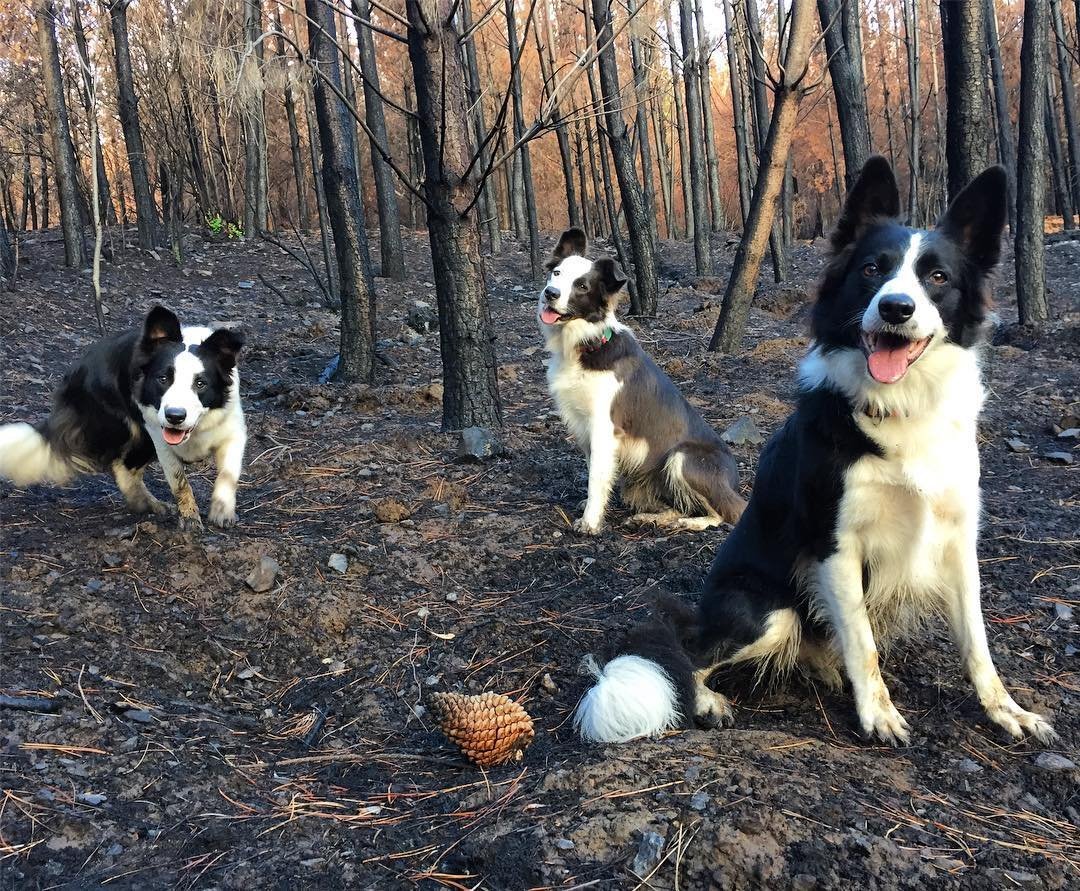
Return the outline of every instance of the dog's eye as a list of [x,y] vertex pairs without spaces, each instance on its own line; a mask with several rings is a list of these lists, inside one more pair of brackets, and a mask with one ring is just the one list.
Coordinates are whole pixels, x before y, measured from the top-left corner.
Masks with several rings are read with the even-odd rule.
[[200,392],[206,388],[206,383],[203,379],[199,379],[195,381],[195,389]]
[[929,281],[935,285],[943,285],[949,282],[949,276],[941,270],[933,270],[928,277]]
[[863,266],[862,272],[864,276],[869,278],[877,276],[879,273],[879,267],[873,263],[869,263]]
[[551,273],[553,277],[557,277],[561,274],[559,270],[555,270]]
[[160,383],[167,386],[169,379],[167,374],[163,374],[158,377],[159,384]]

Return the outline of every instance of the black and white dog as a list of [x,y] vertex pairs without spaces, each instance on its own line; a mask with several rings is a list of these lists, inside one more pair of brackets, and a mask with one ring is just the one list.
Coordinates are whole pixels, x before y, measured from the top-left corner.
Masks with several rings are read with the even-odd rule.
[[901,226],[898,187],[887,161],[870,158],[846,200],[812,317],[813,345],[800,370],[801,391],[796,411],[765,446],[748,509],[716,555],[696,611],[674,603],[632,634],[629,646],[606,666],[579,705],[575,722],[585,739],[619,742],[686,725],[695,717],[715,726],[733,720],[729,700],[705,686],[710,675],[722,666],[751,661],[759,671],[782,672],[796,665],[837,687],[846,673],[864,732],[894,744],[909,741],[908,723],[894,706],[879,667],[879,648],[933,615],[946,618],[967,673],[988,716],[1015,738],[1027,733],[1046,743],[1056,738],[1049,721],[1020,707],[1006,691],[991,660],[981,610],[977,542],[980,504],[977,420],[984,399],[977,348],[989,325],[989,277],[998,260],[1006,210],[1006,173],[997,166],[977,177],[955,200],[932,232]]
[[612,486],[620,474],[623,478],[622,497],[637,513],[634,520],[697,530],[737,520],[746,504],[737,493],[738,467],[726,445],[642,349],[631,330],[616,319],[615,309],[625,281],[612,258],[588,259],[585,233],[575,228],[564,232],[549,262],[550,278],[539,299],[537,316],[550,358],[547,373],[549,390],[575,441],[586,455],[589,469],[588,496],[582,517],[573,525],[576,530],[594,535],[601,529]]
[[238,332],[224,328],[181,327],[177,316],[160,305],[149,312],[141,331],[132,331],[101,340],[89,348],[58,390],[50,416],[39,427],[21,422],[0,427],[0,475],[21,486],[44,482],[64,484],[80,473],[111,471],[128,505],[135,511],[165,514],[166,508],[147,490],[142,476],[156,456],[176,499],[182,528],[201,528],[200,513],[182,465],[213,455],[218,469],[209,514],[209,522],[224,528],[236,523],[236,491],[243,463],[246,435],[236,360],[244,340]]

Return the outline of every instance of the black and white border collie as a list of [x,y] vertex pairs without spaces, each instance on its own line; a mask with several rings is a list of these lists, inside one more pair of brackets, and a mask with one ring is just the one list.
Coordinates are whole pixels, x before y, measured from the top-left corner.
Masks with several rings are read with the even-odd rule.
[[1049,721],[1020,707],[1007,692],[991,660],[981,609],[977,542],[980,504],[977,420],[984,398],[977,347],[990,324],[988,279],[997,262],[1006,214],[1006,176],[999,166],[982,173],[955,199],[934,231],[911,230],[898,222],[901,201],[889,163],[879,157],[869,159],[846,200],[812,317],[813,345],[799,372],[801,390],[796,411],[765,445],[749,506],[716,555],[696,611],[678,603],[666,605],[651,622],[634,630],[623,653],[608,663],[578,707],[575,724],[585,739],[615,743],[700,721],[715,726],[733,720],[729,700],[705,685],[716,669],[739,662],[755,663],[759,672],[781,673],[797,665],[837,688],[847,675],[863,732],[895,745],[909,741],[908,723],[893,704],[880,670],[879,649],[928,617],[941,616],[948,622],[962,663],[988,716],[1015,738],[1029,733],[1044,743],[1056,738]]
[[181,528],[200,528],[203,522],[182,465],[213,455],[218,470],[209,511],[209,522],[224,528],[236,524],[236,495],[247,437],[235,361],[244,341],[240,333],[225,328],[181,327],[177,315],[158,305],[147,315],[142,330],[115,335],[93,344],[66,378],[55,396],[52,412],[39,427],[20,422],[0,427],[0,476],[22,485],[49,482],[64,485],[79,473],[111,472],[128,505],[137,512],[166,513],[166,508],[146,488],[142,474],[156,456],[178,505]]
[[738,467],[727,446],[641,348],[632,331],[616,319],[615,310],[625,281],[612,258],[588,259],[585,232],[575,228],[564,232],[547,265],[551,275],[539,298],[537,316],[550,358],[547,371],[548,388],[567,427],[589,462],[588,499],[574,529],[593,535],[601,530],[612,486],[621,474],[623,500],[637,512],[634,521],[697,530],[737,520],[745,505],[737,493]]

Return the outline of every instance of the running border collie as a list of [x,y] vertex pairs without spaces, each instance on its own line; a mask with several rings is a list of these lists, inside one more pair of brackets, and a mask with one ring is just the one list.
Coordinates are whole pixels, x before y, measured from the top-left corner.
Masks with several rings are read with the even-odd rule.
[[909,741],[909,724],[894,706],[880,670],[879,649],[925,619],[944,615],[975,691],[989,718],[1017,739],[1027,732],[1046,744],[1056,737],[1048,720],[1019,706],[1006,691],[991,660],[981,609],[977,545],[979,514],[977,419],[984,399],[976,349],[990,325],[989,278],[997,263],[1006,212],[1006,177],[1002,167],[989,168],[956,197],[934,231],[914,230],[899,224],[900,193],[887,160],[870,158],[848,196],[832,241],[832,253],[812,316],[813,344],[800,369],[798,407],[764,448],[748,508],[715,557],[696,611],[678,603],[668,604],[646,625],[635,630],[622,654],[608,663],[578,707],[574,722],[585,739],[615,743],[687,725],[695,718],[715,727],[733,721],[731,703],[705,684],[716,669],[745,661],[776,678],[796,665],[837,688],[847,674],[863,732],[895,745]]
[[737,520],[746,504],[737,493],[738,473],[736,461],[722,440],[643,350],[631,330],[616,319],[615,310],[625,281],[612,258],[588,259],[586,234],[573,227],[563,233],[547,265],[551,275],[539,298],[537,317],[550,357],[547,373],[548,386],[560,415],[589,462],[588,498],[574,529],[592,535],[601,530],[611,490],[619,475],[623,477],[622,498],[637,513],[632,521],[698,530]]
[[128,505],[135,511],[164,515],[167,508],[146,489],[142,474],[155,457],[161,464],[178,507],[181,529],[202,528],[200,513],[182,465],[213,455],[218,468],[208,517],[212,524],[224,528],[236,523],[235,501],[246,442],[246,427],[240,399],[237,356],[244,342],[241,333],[226,328],[182,327],[176,315],[160,305],[149,311],[141,330],[116,335],[92,344],[58,389],[50,416],[38,426],[18,422],[0,427],[0,475],[21,486],[45,482],[64,485],[80,473],[111,472]]

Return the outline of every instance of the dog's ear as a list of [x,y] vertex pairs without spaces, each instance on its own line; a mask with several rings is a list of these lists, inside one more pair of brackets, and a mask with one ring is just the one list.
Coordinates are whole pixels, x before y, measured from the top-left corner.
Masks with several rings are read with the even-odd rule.
[[601,258],[594,262],[593,270],[597,277],[604,295],[614,294],[621,290],[627,281],[617,263],[612,258]]
[[900,194],[892,168],[884,157],[876,155],[866,161],[857,180],[848,193],[840,216],[830,239],[833,251],[837,253],[853,242],[873,223],[880,220],[897,218],[900,214]]
[[996,266],[1000,257],[1002,236],[1007,218],[1007,176],[1004,167],[995,166],[986,170],[965,187],[951,203],[938,224],[938,229],[961,248],[967,257],[984,272],[988,272]]
[[179,342],[183,341],[180,323],[177,316],[172,312],[163,306],[157,305],[151,309],[144,322],[141,345],[144,352],[151,352],[163,343],[168,341]]
[[563,232],[549,259],[547,266],[549,271],[559,265],[566,257],[574,255],[585,256],[587,249],[587,235],[582,229],[575,227]]
[[241,332],[225,328],[219,328],[203,341],[199,348],[200,352],[214,355],[225,370],[230,370],[235,366],[237,356],[244,344],[244,338]]

